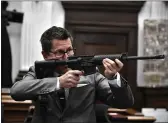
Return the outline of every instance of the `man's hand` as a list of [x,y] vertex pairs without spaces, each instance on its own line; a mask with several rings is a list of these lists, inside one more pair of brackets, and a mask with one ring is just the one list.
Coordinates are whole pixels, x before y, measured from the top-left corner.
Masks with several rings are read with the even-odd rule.
[[83,72],[78,70],[70,70],[64,74],[63,75],[59,77],[60,87],[67,88],[76,87],[80,79],[80,76],[83,75]]
[[104,59],[103,60],[103,64],[105,68],[104,75],[105,73],[105,75],[108,79],[112,78],[115,74],[121,70],[123,66],[123,64],[120,60],[116,59],[114,60],[116,61],[111,60],[107,58],[106,58]]

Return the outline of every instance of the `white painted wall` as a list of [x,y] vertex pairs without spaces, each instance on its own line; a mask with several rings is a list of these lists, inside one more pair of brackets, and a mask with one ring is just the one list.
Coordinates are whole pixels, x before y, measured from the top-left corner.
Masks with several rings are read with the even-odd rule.
[[[24,64],[27,62],[21,63],[21,56],[21,52],[25,52],[26,51],[20,51],[25,49],[22,47],[21,49],[22,44],[29,40],[22,40],[21,42],[21,38],[23,35],[22,30],[23,32],[23,24],[17,23],[9,22],[10,24],[7,28],[9,36],[11,48],[12,56],[12,79],[14,83],[15,78],[16,78],[19,71]],[[61,26],[59,27],[64,27],[64,18],[65,14],[62,6],[60,1],[52,1],[52,5],[53,3],[51,10],[52,8],[51,24],[49,25]],[[9,3],[7,10],[13,11],[14,9],[19,12],[24,12],[22,11],[28,6],[24,6],[25,8],[23,8],[23,6],[25,4],[21,4],[25,1],[21,2],[21,1],[16,2],[8,1]],[[28,53],[24,54],[22,54],[22,56],[30,57]],[[38,39],[36,43],[34,44],[39,43],[40,46],[40,43]],[[28,1],[31,2],[35,2],[33,1]],[[42,32],[44,31],[42,30],[41,30]],[[40,35],[38,34],[36,34],[36,35]],[[47,9],[46,7],[45,9]],[[38,22],[37,24],[39,24]],[[33,22],[33,19],[32,20]],[[38,33],[39,31],[38,32],[36,31]]]
[[[22,24],[18,23],[9,22],[10,24],[11,25],[7,26],[7,28],[9,36],[11,48],[12,56],[12,79],[14,83],[14,80],[16,77],[18,73],[20,65],[20,44],[21,40],[20,42],[21,34],[21,28]],[[9,3],[7,9],[8,10],[12,11],[13,10],[15,9],[16,11],[21,12],[21,2],[15,2],[9,1]]]

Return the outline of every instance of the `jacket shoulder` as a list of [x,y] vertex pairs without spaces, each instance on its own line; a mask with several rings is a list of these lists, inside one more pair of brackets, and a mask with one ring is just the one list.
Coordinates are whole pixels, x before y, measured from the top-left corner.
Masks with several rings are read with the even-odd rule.
[[36,78],[35,67],[33,66],[31,66],[28,71],[27,74],[24,75],[23,78],[30,76],[34,76],[32,77]]
[[35,74],[35,66],[31,66],[28,71],[29,72],[34,72]]

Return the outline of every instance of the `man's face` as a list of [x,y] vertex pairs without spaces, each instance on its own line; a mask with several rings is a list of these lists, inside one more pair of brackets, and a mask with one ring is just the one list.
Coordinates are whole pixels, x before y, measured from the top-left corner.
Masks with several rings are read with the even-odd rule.
[[[43,52],[42,53],[45,60],[53,59],[60,60],[67,60],[69,56],[73,56],[74,54],[73,48],[72,45],[70,38],[69,38],[65,40],[58,40],[56,39],[52,40],[52,46],[50,52],[47,54]],[[62,72],[65,73],[68,69],[68,67],[66,66],[60,66],[56,68],[57,70]]]

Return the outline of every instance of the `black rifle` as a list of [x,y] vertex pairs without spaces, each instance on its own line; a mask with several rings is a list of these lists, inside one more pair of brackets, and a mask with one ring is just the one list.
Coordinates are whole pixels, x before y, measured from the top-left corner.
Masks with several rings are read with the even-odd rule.
[[76,70],[83,70],[85,75],[87,75],[92,74],[96,72],[96,66],[101,65],[102,65],[102,61],[104,58],[108,58],[112,60],[119,59],[121,61],[138,60],[156,59],[164,59],[165,57],[165,55],[147,56],[128,56],[125,54],[116,54],[114,55],[104,55],[86,56],[72,56],[67,59],[69,60],[50,60],[36,61],[35,64],[35,70],[37,78],[40,79],[44,77],[44,75],[43,74],[46,69],[52,69],[54,70],[56,66],[67,65],[69,69],[70,68]]

